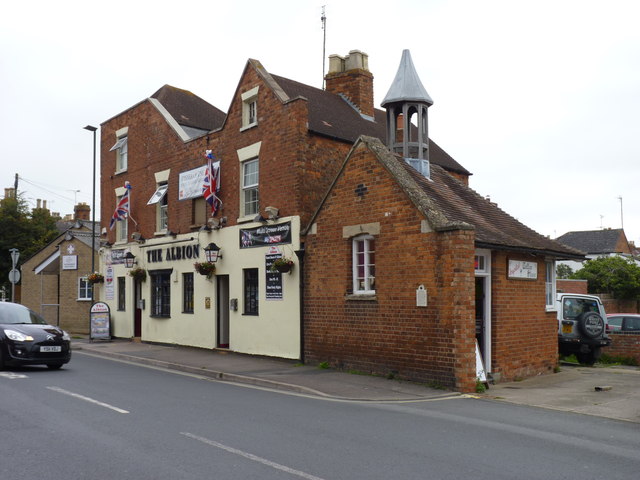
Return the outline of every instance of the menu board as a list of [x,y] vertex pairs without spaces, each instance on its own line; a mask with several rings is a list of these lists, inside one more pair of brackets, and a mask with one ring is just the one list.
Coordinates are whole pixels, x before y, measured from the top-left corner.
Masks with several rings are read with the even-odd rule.
[[111,340],[110,308],[105,302],[95,302],[92,306],[90,312],[90,340],[101,339]]

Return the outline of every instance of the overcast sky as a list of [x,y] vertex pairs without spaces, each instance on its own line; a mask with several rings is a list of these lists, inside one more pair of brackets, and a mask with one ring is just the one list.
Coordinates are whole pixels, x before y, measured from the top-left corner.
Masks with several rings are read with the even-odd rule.
[[374,78],[375,104],[378,108],[396,73],[403,49],[410,49],[414,64],[434,104],[429,110],[430,137],[473,174],[469,185],[482,195],[491,197],[502,209],[540,233],[554,238],[569,231],[624,227],[628,238],[640,245],[640,3],[635,0],[427,0],[361,1],[353,0],[219,1],[114,0],[106,2],[36,0],[4,4],[0,21],[0,137],[2,141],[0,196],[20,176],[19,188],[33,206],[37,198],[46,199],[52,212],[72,213],[74,201],[91,203],[92,134],[82,128],[88,124],[97,125],[148,97],[165,84],[186,89],[226,112],[247,59],[258,59],[269,72],[321,88],[322,77],[323,35],[320,18],[323,4],[327,6],[326,54],[346,55],[353,48],[366,52]]

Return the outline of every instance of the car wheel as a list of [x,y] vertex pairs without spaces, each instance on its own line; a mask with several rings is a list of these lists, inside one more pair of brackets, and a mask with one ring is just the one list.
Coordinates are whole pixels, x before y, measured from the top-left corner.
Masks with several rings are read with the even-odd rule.
[[56,370],[60,369],[63,365],[62,363],[57,363],[53,364],[47,364],[47,366],[49,369]]
[[587,312],[582,314],[577,318],[578,322],[579,328],[584,335],[588,338],[592,339],[600,337],[604,332],[605,327],[605,323],[602,317],[598,313],[592,312]]

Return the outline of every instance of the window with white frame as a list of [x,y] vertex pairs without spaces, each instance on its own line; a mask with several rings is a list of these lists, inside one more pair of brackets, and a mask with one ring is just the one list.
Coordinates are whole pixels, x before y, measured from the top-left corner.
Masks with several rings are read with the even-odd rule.
[[241,129],[250,128],[258,124],[257,109],[258,87],[255,87],[241,95],[242,101],[242,124]]
[[118,137],[116,143],[111,147],[110,151],[116,151],[116,173],[122,172],[127,170],[128,164],[128,138],[126,134]]
[[555,262],[553,261],[545,261],[546,269],[545,289],[546,293],[546,310],[555,310],[556,285]]
[[[116,221],[116,242],[128,242],[128,213],[125,219]],[[117,196],[116,204],[120,204],[119,203],[122,198],[122,195]]]
[[353,238],[352,242],[353,274],[353,294],[375,294],[375,240],[373,236],[369,235],[361,235]]
[[86,276],[82,276],[84,277],[79,277],[78,282],[78,300],[92,300],[92,284],[88,280]]
[[242,212],[242,216],[256,215],[259,211],[259,161],[257,157],[242,163],[242,200],[241,198]]
[[168,183],[163,182],[158,185],[156,190],[146,205],[156,205],[156,232],[163,232],[167,230],[168,224],[168,197],[167,193],[168,189]]

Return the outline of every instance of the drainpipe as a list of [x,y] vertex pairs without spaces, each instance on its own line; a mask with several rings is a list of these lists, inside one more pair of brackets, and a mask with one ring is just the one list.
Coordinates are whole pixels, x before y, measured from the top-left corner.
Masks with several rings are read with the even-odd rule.
[[300,249],[294,252],[298,258],[300,271],[299,274],[299,300],[300,310],[299,314],[300,320],[300,351],[299,360],[304,364],[304,348],[305,344],[304,339],[304,274],[305,272],[304,267],[305,245],[302,243]]

